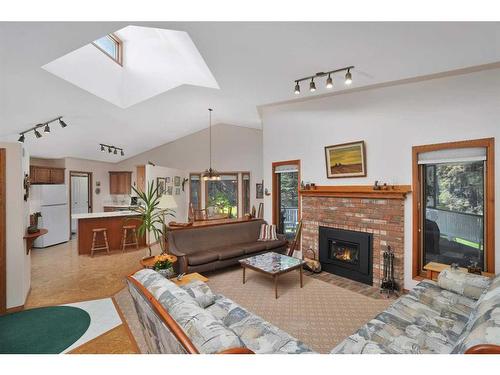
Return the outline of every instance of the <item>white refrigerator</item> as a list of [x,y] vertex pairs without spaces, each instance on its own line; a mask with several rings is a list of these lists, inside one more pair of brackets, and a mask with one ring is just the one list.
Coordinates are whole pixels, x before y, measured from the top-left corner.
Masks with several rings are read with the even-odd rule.
[[59,185],[32,185],[32,199],[37,200],[40,208],[41,216],[38,221],[38,227],[48,229],[48,234],[37,238],[34,243],[35,247],[42,248],[69,241],[69,227],[70,223],[69,216],[68,197],[67,186],[63,184]]

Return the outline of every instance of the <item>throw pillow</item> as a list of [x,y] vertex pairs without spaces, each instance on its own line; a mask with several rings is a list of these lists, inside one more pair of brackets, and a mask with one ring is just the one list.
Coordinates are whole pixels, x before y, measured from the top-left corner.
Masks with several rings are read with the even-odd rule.
[[277,235],[276,229],[276,225],[274,225],[262,224],[260,229],[258,241],[271,241],[278,240]]
[[215,302],[215,296],[207,284],[199,280],[194,281],[180,287],[185,290],[200,306],[201,308],[205,308],[211,305]]
[[439,273],[438,282],[439,287],[475,300],[479,299],[482,293],[487,289],[491,282],[491,279],[487,277],[450,269],[446,269]]

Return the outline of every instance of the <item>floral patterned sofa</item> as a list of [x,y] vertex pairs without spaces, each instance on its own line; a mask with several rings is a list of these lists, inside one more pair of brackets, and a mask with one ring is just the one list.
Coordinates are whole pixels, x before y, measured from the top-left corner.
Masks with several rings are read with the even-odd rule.
[[203,353],[207,354],[218,353],[236,353],[240,354],[263,353],[313,353],[310,349],[301,342],[259,317],[253,314],[222,295],[214,295],[205,283],[196,281],[181,287],[166,279],[153,270],[143,269],[128,277],[127,281],[139,319],[142,325],[149,353]]
[[332,353],[356,354],[369,353],[500,353],[500,274],[493,279],[448,269],[440,273],[437,283],[432,281],[422,281],[408,294],[401,297],[386,310],[377,316],[333,349]]

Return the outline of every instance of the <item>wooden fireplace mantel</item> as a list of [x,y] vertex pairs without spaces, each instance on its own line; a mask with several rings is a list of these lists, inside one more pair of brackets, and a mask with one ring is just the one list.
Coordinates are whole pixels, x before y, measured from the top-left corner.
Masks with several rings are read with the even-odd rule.
[[380,190],[374,190],[372,185],[351,185],[347,186],[317,186],[313,189],[304,190],[304,189],[299,192],[301,196],[332,197],[360,198],[373,199],[399,199],[404,200],[407,193],[411,192],[411,185],[394,185],[388,186],[384,189],[382,186]]

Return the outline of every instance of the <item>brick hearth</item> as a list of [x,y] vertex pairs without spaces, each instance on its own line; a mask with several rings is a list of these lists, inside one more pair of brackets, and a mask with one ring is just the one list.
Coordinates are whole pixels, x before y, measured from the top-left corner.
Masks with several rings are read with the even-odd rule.
[[394,270],[395,276],[399,289],[403,289],[404,271],[404,201],[400,199],[379,199],[345,198],[322,196],[312,196],[302,195],[302,218],[303,222],[302,245],[303,250],[312,249],[318,255],[319,226],[325,226],[342,229],[373,233],[373,286],[378,287],[383,276],[383,253],[389,244],[395,253]]

